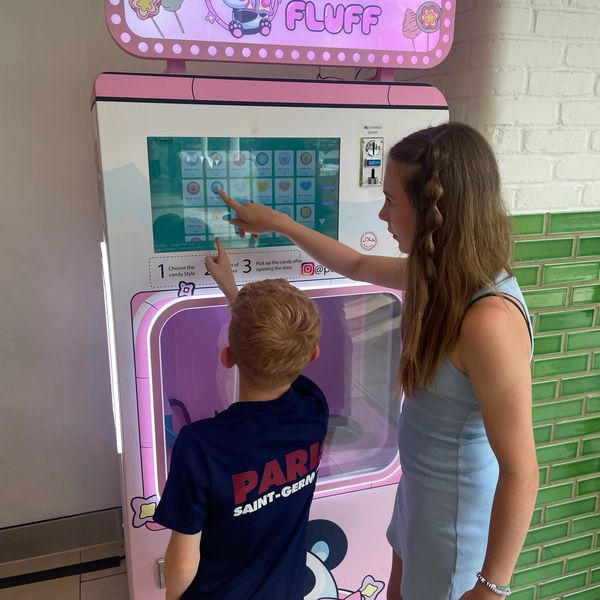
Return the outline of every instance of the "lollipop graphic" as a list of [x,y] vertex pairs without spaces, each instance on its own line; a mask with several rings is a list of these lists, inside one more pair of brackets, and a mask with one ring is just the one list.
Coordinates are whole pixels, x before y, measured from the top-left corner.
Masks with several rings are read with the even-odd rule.
[[162,37],[165,37],[163,33],[154,19],[158,14],[160,10],[161,0],[129,0],[129,4],[136,14],[139,19],[144,20],[151,19],[156,28]]
[[139,19],[144,20],[150,19],[163,39],[165,36],[160,28],[154,18],[159,14],[161,7],[170,12],[174,13],[180,29],[182,33],[185,33],[177,12],[181,7],[183,0],[128,0],[130,6],[134,11]]
[[181,7],[184,0],[162,0],[162,8],[174,14],[177,21],[180,29],[182,33],[185,33],[184,29],[177,13],[177,12]]
[[405,12],[403,22],[403,35],[411,40],[413,45],[413,49],[416,53],[416,49],[414,39],[421,33],[421,29],[419,27],[417,23],[417,17],[415,12],[408,8]]
[[427,34],[427,51],[429,51],[429,35],[439,30],[441,17],[441,8],[436,2],[425,2],[420,5],[416,12],[417,24],[418,27]]

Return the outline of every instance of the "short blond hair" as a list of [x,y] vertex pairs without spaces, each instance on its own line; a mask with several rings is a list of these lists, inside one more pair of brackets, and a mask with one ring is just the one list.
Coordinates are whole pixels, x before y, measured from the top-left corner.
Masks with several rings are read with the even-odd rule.
[[307,365],[318,344],[321,332],[319,312],[314,302],[298,289],[283,279],[275,279],[249,283],[242,288],[231,306],[231,320],[229,328],[229,343],[234,358],[241,372],[259,388],[269,390],[289,384],[294,381]]

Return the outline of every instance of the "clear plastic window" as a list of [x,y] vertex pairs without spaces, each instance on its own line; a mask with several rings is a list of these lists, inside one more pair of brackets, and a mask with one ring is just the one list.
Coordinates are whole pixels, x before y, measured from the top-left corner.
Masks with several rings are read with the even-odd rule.
[[[400,299],[386,292],[314,298],[322,317],[321,357],[306,369],[305,374],[316,382],[326,394],[330,408],[330,420],[325,449],[318,478],[344,478],[377,471],[391,465],[397,454],[396,426],[399,403],[394,392],[400,348],[399,329]],[[161,332],[160,345],[167,462],[177,434],[185,423],[212,416],[237,400],[237,371],[223,368],[219,359],[220,350],[227,345],[228,307],[214,306],[182,310],[169,319]]]

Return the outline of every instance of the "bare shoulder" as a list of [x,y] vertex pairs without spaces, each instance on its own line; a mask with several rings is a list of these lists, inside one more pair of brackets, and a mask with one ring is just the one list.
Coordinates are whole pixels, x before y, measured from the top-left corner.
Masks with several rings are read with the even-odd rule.
[[499,296],[489,296],[479,300],[469,308],[463,320],[456,349],[461,363],[465,364],[471,362],[474,355],[482,358],[487,357],[493,360],[500,358],[500,355],[514,352],[529,359],[531,342],[527,325],[520,310],[511,302]]
[[492,334],[498,331],[506,333],[505,328],[522,330],[525,324],[523,316],[517,307],[508,300],[500,296],[488,296],[478,300],[467,310],[461,326],[461,334],[471,335],[481,333],[481,328]]

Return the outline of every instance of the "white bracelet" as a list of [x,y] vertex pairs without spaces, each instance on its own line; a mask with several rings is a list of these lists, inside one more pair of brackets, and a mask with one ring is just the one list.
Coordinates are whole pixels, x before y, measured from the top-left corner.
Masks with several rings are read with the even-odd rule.
[[484,585],[489,589],[498,595],[504,597],[510,596],[512,592],[508,586],[500,586],[500,587],[495,584],[490,582],[482,576],[481,572],[477,572],[476,576],[478,581]]

